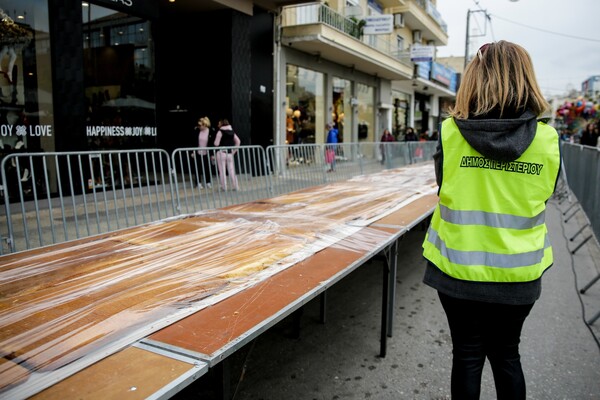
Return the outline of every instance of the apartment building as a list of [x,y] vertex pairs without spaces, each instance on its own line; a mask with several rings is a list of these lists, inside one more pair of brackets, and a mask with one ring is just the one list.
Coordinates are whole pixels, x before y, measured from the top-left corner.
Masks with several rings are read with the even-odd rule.
[[384,128],[389,128],[400,138],[407,127],[412,126],[419,132],[435,130],[442,113],[440,105],[446,104],[454,98],[456,87],[456,72],[435,62],[435,47],[447,44],[447,27],[436,7],[436,2],[427,0],[331,0],[283,7],[279,16],[276,40],[276,92],[277,132],[283,132],[282,126],[285,120],[286,142],[323,142],[325,137],[324,127],[328,121],[335,124],[343,141],[378,140]]

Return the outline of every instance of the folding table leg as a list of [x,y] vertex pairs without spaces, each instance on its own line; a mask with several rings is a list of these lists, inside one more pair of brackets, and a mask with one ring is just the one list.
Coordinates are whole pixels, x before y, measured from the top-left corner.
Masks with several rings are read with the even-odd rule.
[[396,239],[389,249],[388,256],[386,261],[389,267],[389,285],[388,300],[389,304],[388,309],[388,315],[387,336],[392,338],[393,330],[393,325],[395,306],[396,289],[397,269],[398,242]]
[[388,317],[389,297],[389,264],[386,260],[383,264],[383,274],[382,297],[381,327],[380,348],[380,357],[385,358],[387,351],[387,341],[388,323],[389,315]]
[[380,351],[380,357],[385,357],[387,352],[387,337],[392,337],[394,311],[395,307],[396,280],[397,272],[397,262],[398,240],[395,240],[388,248],[384,250],[385,258],[383,266],[382,305]]
[[302,316],[304,313],[304,306],[303,306],[298,309],[292,313],[292,332],[291,336],[295,339],[296,339],[300,338],[301,322]]
[[327,323],[326,322],[326,311],[327,295],[327,291],[323,291],[320,296],[320,322],[323,324]]
[[217,377],[217,383],[216,388],[219,392],[216,397],[225,400],[229,400],[232,398],[231,387],[231,367],[230,363],[229,358],[226,358],[223,360],[214,367],[215,376]]

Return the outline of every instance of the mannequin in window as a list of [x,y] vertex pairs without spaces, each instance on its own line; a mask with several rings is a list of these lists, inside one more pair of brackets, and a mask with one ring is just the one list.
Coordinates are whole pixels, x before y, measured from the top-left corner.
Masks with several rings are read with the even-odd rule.
[[2,62],[7,55],[9,56],[8,66],[6,71],[6,75],[10,83],[12,83],[12,72],[17,56],[14,45],[4,44],[0,50],[0,72],[4,72],[2,68]]
[[[18,52],[23,48],[28,45],[32,37],[32,32],[23,26],[14,22],[1,8],[0,11],[0,71],[6,75],[10,83],[13,83],[13,70],[17,57]],[[3,61],[6,56],[9,57],[6,71],[2,70]]]

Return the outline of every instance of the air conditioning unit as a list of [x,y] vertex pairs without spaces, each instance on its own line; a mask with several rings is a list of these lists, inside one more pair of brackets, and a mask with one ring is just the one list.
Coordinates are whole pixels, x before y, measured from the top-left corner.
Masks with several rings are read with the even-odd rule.
[[422,39],[422,35],[420,30],[414,30],[413,33],[413,43],[421,43]]
[[405,26],[404,23],[404,17],[402,13],[398,13],[394,14],[394,28],[402,28]]

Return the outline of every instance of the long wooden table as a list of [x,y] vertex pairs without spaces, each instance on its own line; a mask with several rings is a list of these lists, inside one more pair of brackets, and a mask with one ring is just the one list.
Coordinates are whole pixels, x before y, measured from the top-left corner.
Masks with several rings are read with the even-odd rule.
[[[46,398],[127,398],[168,398],[282,319],[316,297],[377,254],[384,251],[387,258],[382,305],[381,355],[385,356],[387,338],[391,333],[395,280],[397,241],[402,235],[430,215],[437,201],[432,165],[421,165],[392,171],[256,202],[164,221],[105,235],[0,258],[0,347],[4,356],[4,369],[0,364],[0,380],[4,387],[0,396]],[[41,324],[51,320],[49,327],[59,331],[63,320],[84,332],[111,319],[118,321],[117,334],[103,331],[91,344],[40,332],[18,321],[8,324],[1,322],[15,314],[23,320]],[[67,292],[71,301],[75,293],[83,294],[83,304],[69,310],[63,299],[46,298],[57,305],[36,313],[31,311],[38,297],[54,291]],[[100,243],[107,249],[96,251],[107,256],[100,267],[92,260],[81,267],[76,264]],[[90,307],[94,317],[82,327],[64,316],[80,315]],[[53,352],[40,359],[54,342],[73,346],[58,356]],[[110,292],[119,308],[117,312],[102,306],[102,296]],[[33,349],[21,350],[32,345],[19,335],[32,332],[37,345]],[[118,288],[124,292],[101,291],[122,278],[125,285]],[[88,273],[74,292],[71,282],[77,282],[82,268]],[[140,294],[152,297],[144,302],[133,302]],[[140,323],[132,309],[148,318]],[[39,261],[38,271],[26,263]],[[15,273],[25,266],[25,276]],[[30,293],[31,286],[36,287],[38,295]],[[87,383],[92,375],[96,384]],[[237,244],[230,246],[226,239]]]

